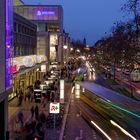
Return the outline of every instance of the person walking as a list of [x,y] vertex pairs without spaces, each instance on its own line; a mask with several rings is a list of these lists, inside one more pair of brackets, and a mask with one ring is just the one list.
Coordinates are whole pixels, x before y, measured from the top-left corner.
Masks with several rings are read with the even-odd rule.
[[31,88],[31,102],[33,102],[34,98],[34,90],[32,86]]
[[39,109],[37,105],[36,106],[34,112],[35,110],[35,116],[36,120],[38,120],[39,114]]
[[23,98],[23,94],[22,90],[20,90],[19,95],[19,101],[18,106],[22,105]]
[[35,117],[34,116],[35,111],[34,106],[32,106],[30,112],[31,110],[31,118]]

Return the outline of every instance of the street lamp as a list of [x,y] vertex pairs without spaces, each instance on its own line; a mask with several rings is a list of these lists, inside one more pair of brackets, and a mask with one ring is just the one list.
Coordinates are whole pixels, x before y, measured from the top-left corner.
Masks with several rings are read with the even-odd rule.
[[73,51],[73,48],[70,48],[71,51]]
[[68,47],[69,46],[65,45],[62,47],[66,50]]
[[75,50],[79,53],[80,53],[80,50],[79,49]]
[[68,47],[69,46],[65,45],[63,46],[64,50],[64,61],[66,61],[66,57],[67,53],[66,51]]

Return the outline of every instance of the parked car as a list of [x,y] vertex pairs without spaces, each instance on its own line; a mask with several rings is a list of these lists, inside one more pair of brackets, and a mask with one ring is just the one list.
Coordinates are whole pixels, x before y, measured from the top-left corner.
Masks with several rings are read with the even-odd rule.
[[131,81],[138,82],[140,81],[140,69],[135,69],[130,73],[130,77]]
[[123,73],[127,75],[131,74],[130,73],[130,71],[129,70],[125,68],[125,69],[122,70]]
[[121,68],[116,68],[117,73],[118,72],[121,72]]

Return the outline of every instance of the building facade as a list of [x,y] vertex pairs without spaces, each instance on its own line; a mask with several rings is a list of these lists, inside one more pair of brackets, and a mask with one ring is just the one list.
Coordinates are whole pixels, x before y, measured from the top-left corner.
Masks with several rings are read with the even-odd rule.
[[11,68],[12,64],[13,50],[13,13],[13,5],[12,0],[1,0],[0,3],[0,68],[0,82],[1,80],[0,89],[0,139],[4,140],[8,139],[8,118],[8,96],[9,94],[12,90],[12,78],[13,80]]
[[[58,5],[23,5],[21,6],[15,6],[14,8],[15,12],[19,14],[29,20],[30,20],[37,25],[37,54],[42,55],[46,55],[48,60],[49,61],[53,62],[54,61],[58,61],[61,59],[58,59],[58,51],[56,50],[62,49],[63,46],[60,46],[58,43],[58,37],[61,32],[62,34],[63,28],[63,10],[62,6]],[[62,48],[57,48],[60,47]]]
[[59,62],[63,62],[62,63],[67,61],[69,55],[70,49],[70,38],[68,33],[62,32],[64,33],[60,33],[58,37],[58,43],[59,47],[57,47],[62,49],[57,50],[58,52],[58,58]]
[[24,5],[24,2],[21,0],[14,0],[14,6],[23,5]]
[[14,57],[21,56],[31,55],[35,55],[37,52],[36,53],[37,47],[37,29],[36,25],[31,22],[30,21],[15,13],[14,14]]

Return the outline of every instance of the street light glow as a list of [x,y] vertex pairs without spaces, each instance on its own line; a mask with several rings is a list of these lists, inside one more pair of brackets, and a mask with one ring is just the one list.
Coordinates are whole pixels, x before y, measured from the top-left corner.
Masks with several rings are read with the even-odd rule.
[[71,51],[73,51],[73,48],[70,48]]
[[79,49],[75,50],[80,53],[80,50]]
[[66,45],[64,45],[63,48],[66,49],[69,47]]

